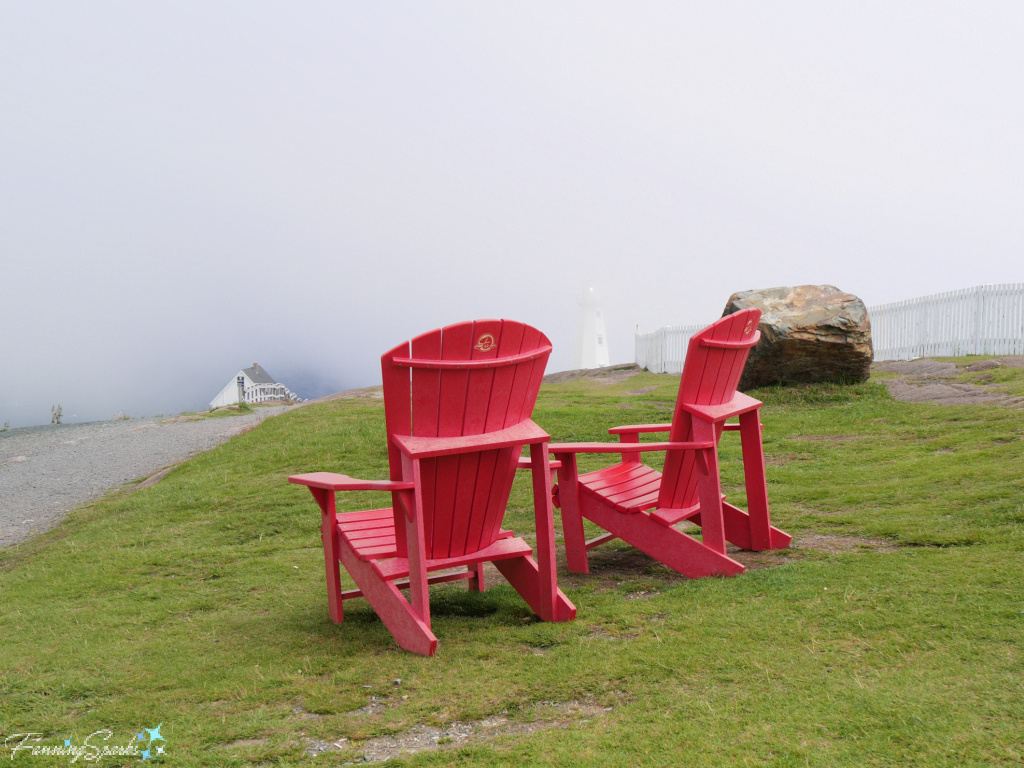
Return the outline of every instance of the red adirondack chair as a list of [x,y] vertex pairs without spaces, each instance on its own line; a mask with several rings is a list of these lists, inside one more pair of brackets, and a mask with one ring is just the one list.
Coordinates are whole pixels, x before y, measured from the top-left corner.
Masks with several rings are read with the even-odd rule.
[[[330,618],[338,624],[343,620],[342,601],[361,596],[366,598],[402,648],[425,655],[433,655],[437,641],[431,630],[428,584],[466,579],[471,590],[484,590],[483,563],[491,561],[543,620],[564,621],[574,619],[576,608],[556,586],[553,517],[550,493],[549,436],[530,419],[552,345],[536,328],[504,319],[460,323],[426,333],[398,346],[381,356],[390,471],[390,481],[366,481],[324,471],[292,476],[289,481],[308,486],[321,509]],[[516,468],[532,468],[537,542],[537,560],[529,544],[501,527]],[[392,507],[340,514],[335,507],[336,491],[384,490],[392,493]],[[358,589],[341,590],[339,562],[344,565]],[[530,445],[530,459],[519,459],[523,446]],[[409,601],[399,590],[410,589]]]
[[[792,537],[770,524],[759,413],[761,402],[736,391],[749,351],[761,337],[757,329],[761,311],[751,308],[726,316],[691,337],[671,424],[622,426],[608,430],[620,438],[620,443],[551,444],[550,451],[561,462],[555,496],[561,508],[569,571],[589,573],[587,550],[618,537],[687,577],[739,574],[745,566],[726,555],[726,541],[748,551],[787,548]],[[740,432],[749,513],[723,501],[720,483],[717,446],[723,430]],[[575,456],[581,453],[620,453],[622,461],[610,467],[579,475]],[[662,472],[642,464],[641,452],[665,451]],[[583,518],[609,532],[585,542]],[[668,432],[669,442],[639,443],[640,433]],[[700,526],[700,540],[673,526],[686,519]],[[726,424],[726,419],[739,416],[739,424]]]

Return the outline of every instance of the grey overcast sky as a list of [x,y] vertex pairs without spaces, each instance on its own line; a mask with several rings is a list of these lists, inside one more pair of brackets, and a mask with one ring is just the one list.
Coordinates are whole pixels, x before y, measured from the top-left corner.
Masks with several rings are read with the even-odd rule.
[[509,317],[537,325],[554,341],[550,371],[571,367],[580,292],[591,283],[603,291],[612,362],[632,361],[634,330],[712,321],[733,291],[796,284],[832,283],[873,305],[981,284],[1024,281],[1024,2],[926,1],[688,2],[285,2],[0,0],[0,425],[45,424],[57,402],[70,422],[203,409],[238,370],[256,361],[305,398],[379,382],[379,354],[404,339],[443,324],[480,317]]

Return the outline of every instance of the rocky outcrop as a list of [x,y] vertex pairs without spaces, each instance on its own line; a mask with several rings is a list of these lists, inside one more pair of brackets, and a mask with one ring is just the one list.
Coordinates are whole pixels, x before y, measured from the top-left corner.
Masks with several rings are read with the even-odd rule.
[[859,382],[868,379],[873,358],[870,324],[866,307],[860,299],[833,286],[823,285],[774,288],[740,292],[730,297],[722,316],[751,307],[760,308],[762,315],[759,326],[761,340],[751,352],[739,386],[744,389],[786,382]]

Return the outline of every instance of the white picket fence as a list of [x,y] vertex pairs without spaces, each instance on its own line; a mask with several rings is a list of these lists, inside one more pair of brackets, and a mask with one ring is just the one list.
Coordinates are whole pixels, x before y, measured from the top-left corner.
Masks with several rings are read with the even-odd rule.
[[[875,360],[907,360],[921,357],[977,355],[1024,355],[1024,283],[1008,284],[980,286],[868,308],[871,325]],[[657,373],[680,373],[690,337],[705,325],[667,326],[654,332],[635,335],[635,364]]]
[[677,374],[681,373],[690,337],[707,325],[667,326],[647,334],[635,333],[635,363],[653,373],[668,373]]
[[1024,355],[1024,283],[980,286],[869,308],[875,360],[907,360],[921,357],[979,355]]
[[293,400],[300,400],[287,387],[282,384],[276,383],[271,384],[257,384],[245,388],[243,395],[246,403],[253,403],[275,402]]

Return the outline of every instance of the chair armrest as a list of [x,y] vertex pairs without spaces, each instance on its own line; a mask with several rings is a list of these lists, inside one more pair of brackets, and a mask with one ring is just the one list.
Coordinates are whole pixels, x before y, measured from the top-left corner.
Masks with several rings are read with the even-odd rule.
[[615,427],[608,430],[609,434],[613,435],[627,433],[640,433],[663,432],[668,432],[671,428],[671,424],[650,424],[646,425],[634,425]]
[[759,409],[763,403],[740,392],[736,392],[730,401],[717,405],[699,405],[681,402],[680,407],[693,415],[706,421],[721,422],[728,418],[740,415],[749,411]]
[[653,452],[673,450],[694,450],[713,449],[716,444],[712,441],[703,441],[701,442],[665,442],[643,443],[554,443],[549,446],[550,452],[555,455],[583,453],[630,453]]
[[[532,461],[530,457],[520,457],[517,464],[517,470],[528,470],[532,469]],[[554,470],[560,468],[563,464],[559,461],[551,458],[549,461],[550,468]]]
[[415,486],[414,482],[391,481],[371,481],[352,478],[346,475],[327,472],[316,472],[298,475],[288,477],[289,482],[330,491],[392,491],[413,490]]
[[399,435],[393,435],[392,439],[397,448],[409,457],[419,459],[484,450],[490,450],[549,441],[551,436],[529,419],[518,424],[505,429],[478,435],[451,437],[422,437]]

